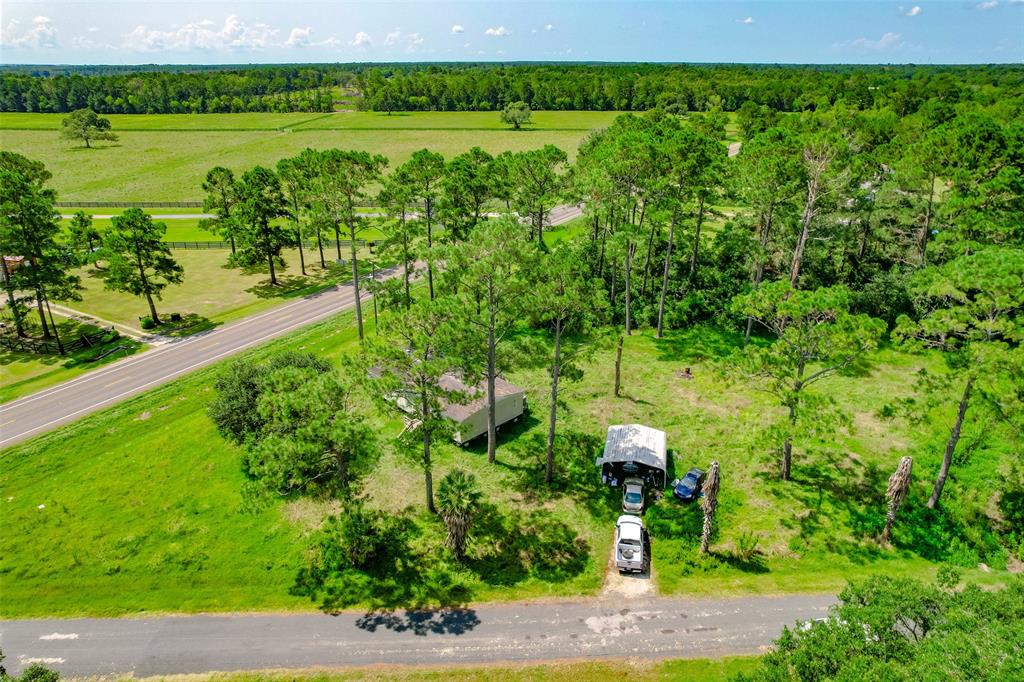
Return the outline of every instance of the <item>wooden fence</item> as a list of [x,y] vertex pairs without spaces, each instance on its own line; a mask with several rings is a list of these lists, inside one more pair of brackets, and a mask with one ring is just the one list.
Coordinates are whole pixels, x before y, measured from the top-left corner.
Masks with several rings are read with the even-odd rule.
[[[0,338],[0,346],[9,350],[42,354],[60,354],[60,349],[55,339],[43,339],[22,337],[12,334],[2,334]],[[120,337],[118,332],[112,328],[106,331],[102,330],[87,334],[80,334],[71,339],[62,339],[65,354],[81,349],[94,346],[100,343],[105,336],[112,333],[115,339]]]
[[[165,244],[172,249],[197,250],[213,249],[217,250],[230,249],[230,241],[166,241]],[[325,250],[338,248],[336,240],[323,240],[322,244]],[[303,244],[306,249],[315,250],[317,246],[315,241],[304,241]],[[355,240],[356,248],[362,248],[368,244],[365,240]],[[350,248],[350,240],[341,240],[340,247],[344,249]],[[372,248],[376,242],[370,242]]]

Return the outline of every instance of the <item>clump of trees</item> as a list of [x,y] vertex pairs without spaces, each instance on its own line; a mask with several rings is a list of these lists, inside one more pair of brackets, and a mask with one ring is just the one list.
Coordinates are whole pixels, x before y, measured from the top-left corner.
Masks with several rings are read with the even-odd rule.
[[1015,679],[1024,668],[1017,635],[1024,624],[1024,581],[1018,576],[1010,577],[1002,590],[985,590],[973,583],[960,590],[951,589],[958,581],[957,574],[941,571],[939,585],[932,585],[910,578],[879,576],[849,584],[839,595],[839,601],[827,618],[784,629],[772,652],[762,657],[759,667],[752,673],[738,675],[737,680],[762,681],[803,681],[863,679],[979,679],[994,680]]

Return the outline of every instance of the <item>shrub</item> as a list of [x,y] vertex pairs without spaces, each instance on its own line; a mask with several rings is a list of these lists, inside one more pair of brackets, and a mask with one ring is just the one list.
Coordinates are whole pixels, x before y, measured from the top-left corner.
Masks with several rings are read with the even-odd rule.
[[741,534],[736,542],[737,548],[736,553],[737,557],[744,561],[749,561],[754,555],[758,553],[758,547],[761,537],[760,535],[748,531]]
[[38,663],[31,665],[23,671],[19,679],[20,682],[57,682],[60,678],[59,673],[49,669]]
[[208,408],[208,413],[222,435],[235,443],[242,443],[248,435],[259,431],[264,424],[258,413],[257,406],[264,378],[276,370],[286,367],[306,368],[311,367],[320,372],[331,371],[330,363],[312,354],[295,352],[284,352],[272,356],[263,364],[244,358],[231,363],[215,380],[216,396]]
[[182,315],[179,313],[175,312],[170,314],[170,321],[173,322],[180,322],[182,319]]
[[142,330],[149,330],[153,329],[157,326],[154,320],[149,316],[139,317]]
[[947,561],[953,565],[968,568],[976,567],[981,560],[976,550],[958,538],[954,538],[951,542],[947,550]]

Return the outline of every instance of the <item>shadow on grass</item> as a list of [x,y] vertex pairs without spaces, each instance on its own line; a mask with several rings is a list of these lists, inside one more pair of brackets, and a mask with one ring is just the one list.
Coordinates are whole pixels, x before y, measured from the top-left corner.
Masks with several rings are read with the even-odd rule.
[[473,547],[464,564],[483,581],[491,585],[512,586],[532,576],[546,582],[563,582],[583,573],[589,558],[590,548],[586,541],[578,537],[573,529],[545,510],[534,510],[528,513],[516,512],[503,514],[494,505],[486,505],[473,527]]
[[621,492],[602,483],[599,471],[595,464],[595,458],[601,454],[604,442],[601,437],[589,433],[564,429],[557,433],[555,438],[553,479],[550,486],[545,482],[546,460],[546,436],[536,433],[519,439],[508,449],[511,461],[500,464],[516,474],[512,486],[529,500],[536,501],[567,496],[586,509],[594,518],[614,520],[621,511]]
[[221,325],[221,322],[213,322],[204,316],[194,313],[188,313],[181,316],[179,320],[171,321],[168,316],[168,321],[149,331],[165,336],[176,337],[193,336],[210,331]]
[[[685,362],[700,362],[710,360],[721,360],[742,349],[743,343],[743,333],[706,325],[675,331],[670,331],[661,339],[654,340],[658,353],[658,359],[662,361]],[[765,341],[753,336],[751,342],[757,344]]]
[[[522,436],[541,423],[539,418],[531,411],[527,411],[517,420],[500,425],[497,430],[497,447],[509,444],[514,448]],[[469,453],[486,456],[487,450],[487,436],[486,432],[464,444],[463,449]],[[511,468],[517,468],[506,463],[496,460],[497,464]]]

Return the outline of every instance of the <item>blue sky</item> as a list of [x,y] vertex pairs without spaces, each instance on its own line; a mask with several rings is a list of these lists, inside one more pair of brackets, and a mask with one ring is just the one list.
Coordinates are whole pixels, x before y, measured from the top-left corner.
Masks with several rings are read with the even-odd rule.
[[0,0],[0,60],[4,63],[215,63],[347,61],[476,61],[547,60],[832,63],[1019,63],[1024,61],[1024,0],[968,0],[888,2],[813,1],[631,2],[586,1],[568,2],[421,2],[290,0],[286,2],[171,2],[150,0],[35,2]]

